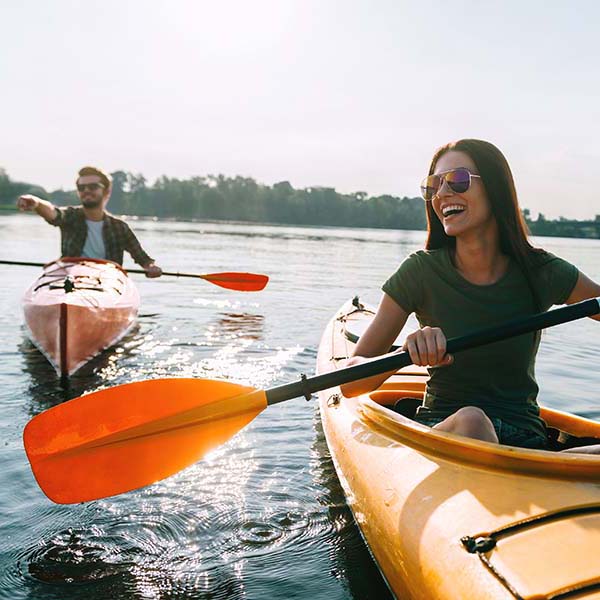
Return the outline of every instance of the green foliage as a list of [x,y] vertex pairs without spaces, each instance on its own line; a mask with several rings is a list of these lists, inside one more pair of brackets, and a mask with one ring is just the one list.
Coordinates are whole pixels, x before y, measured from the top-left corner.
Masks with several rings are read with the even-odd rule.
[[[115,214],[154,216],[162,218],[205,220],[223,220],[316,226],[357,227],[421,230],[427,228],[423,199],[386,195],[370,197],[363,191],[342,195],[333,188],[315,187],[296,189],[286,180],[270,186],[257,183],[254,179],[240,176],[228,177],[221,174],[194,177],[184,180],[162,176],[150,186],[143,175],[122,171],[116,171],[111,174],[113,178],[112,194],[108,207]],[[600,215],[589,221],[576,221],[563,218],[548,220],[541,212],[534,222],[528,209],[524,208],[523,215],[532,235],[600,238]],[[48,198],[57,205],[77,205],[79,201],[75,190],[57,190],[48,194],[42,187],[31,184],[12,181],[4,169],[0,168],[0,206],[13,207],[19,195],[29,193]]]
[[40,196],[46,196],[46,192],[42,187],[28,183],[12,181],[4,169],[0,167],[0,205],[9,206],[14,207],[16,200],[20,195],[27,194],[32,194]]
[[600,221],[597,216],[594,220],[579,221],[567,219],[561,216],[556,220],[548,220],[541,212],[535,221],[531,219],[529,209],[523,209],[523,215],[530,231],[532,235],[554,237],[571,237],[600,239]]
[[[108,207],[112,213],[167,218],[207,220],[226,220],[286,224],[415,229],[424,229],[426,222],[422,199],[385,196],[369,198],[364,191],[353,194],[339,194],[334,188],[316,187],[297,190],[288,182],[284,181],[268,186],[257,183],[254,179],[240,176],[228,177],[221,174],[183,180],[161,176],[150,186],[143,175],[117,171],[111,174],[113,178],[112,194]],[[77,204],[77,198],[74,192],[57,191],[50,194],[50,199],[58,205]]]

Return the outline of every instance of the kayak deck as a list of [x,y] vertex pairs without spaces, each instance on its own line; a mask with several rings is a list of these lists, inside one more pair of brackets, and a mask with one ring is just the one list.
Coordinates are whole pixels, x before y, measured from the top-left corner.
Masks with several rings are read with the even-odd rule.
[[[435,431],[408,418],[422,397],[427,377],[425,369],[411,366],[395,374],[378,390],[358,398],[344,398],[337,387],[320,393],[320,409],[324,430],[336,469],[355,519],[392,591],[402,598],[550,598],[580,587],[578,598],[600,598],[600,561],[596,560],[600,539],[600,456],[514,448]],[[347,303],[326,328],[319,350],[318,372],[341,368],[354,349],[351,330],[361,329],[373,314]],[[600,423],[545,408],[542,415],[556,430],[556,440],[600,437]],[[404,415],[387,408],[401,398]]]
[[46,357],[60,376],[65,377],[71,375],[100,352],[118,342],[135,324],[140,300],[136,287],[120,266],[112,262],[95,259],[65,258],[47,264],[42,273],[24,294],[23,307],[28,334],[33,343]]

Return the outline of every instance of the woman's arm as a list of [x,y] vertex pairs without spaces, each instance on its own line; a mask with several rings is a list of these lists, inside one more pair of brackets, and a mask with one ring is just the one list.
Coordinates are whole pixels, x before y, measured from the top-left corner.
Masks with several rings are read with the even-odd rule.
[[[347,361],[346,366],[351,366],[367,362],[374,357],[378,357],[387,352],[390,348],[406,322],[408,315],[391,297],[384,293],[376,314],[373,320],[360,338],[352,357]],[[341,390],[344,396],[349,397],[357,396],[377,388],[395,372],[391,371],[364,379],[343,384]]]
[[[580,272],[575,286],[565,304],[571,304],[591,298],[600,297],[600,285],[592,280],[584,274]],[[590,317],[600,322],[600,314]]]
[[[367,362],[381,355],[389,349],[404,326],[409,314],[403,309],[390,297],[385,292],[375,317],[359,341],[352,356],[345,365],[350,366]],[[452,364],[454,358],[446,352],[446,337],[440,328],[426,326],[408,335],[402,349],[397,351],[408,351],[412,361],[415,365],[426,366],[446,366]],[[349,397],[357,396],[376,389],[396,371],[392,371],[344,384],[340,388],[344,396]]]

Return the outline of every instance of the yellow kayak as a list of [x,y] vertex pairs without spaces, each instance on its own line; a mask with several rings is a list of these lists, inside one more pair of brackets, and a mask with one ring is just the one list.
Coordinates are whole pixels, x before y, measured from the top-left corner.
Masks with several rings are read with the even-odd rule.
[[[573,598],[600,599],[600,456],[525,449],[483,442],[433,430],[409,419],[422,398],[428,373],[423,368],[408,366],[386,381],[380,389],[358,398],[344,398],[337,387],[319,393],[321,419],[334,464],[358,526],[392,592],[400,599],[520,599],[529,600]],[[373,316],[372,311],[356,302],[345,304],[325,329],[319,349],[317,371],[321,374],[342,368],[358,337]],[[556,449],[600,441],[600,423],[544,407],[541,411]],[[401,414],[388,407],[401,399]]]

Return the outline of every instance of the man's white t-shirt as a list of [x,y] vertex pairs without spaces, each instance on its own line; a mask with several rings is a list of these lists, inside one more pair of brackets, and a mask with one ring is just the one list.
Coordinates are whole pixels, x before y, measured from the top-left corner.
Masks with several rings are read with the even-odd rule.
[[104,224],[103,220],[97,221],[86,219],[87,229],[87,235],[81,256],[89,258],[106,259],[106,251],[102,233]]

